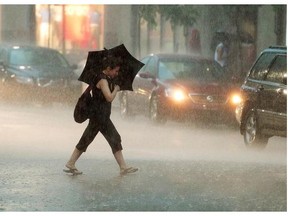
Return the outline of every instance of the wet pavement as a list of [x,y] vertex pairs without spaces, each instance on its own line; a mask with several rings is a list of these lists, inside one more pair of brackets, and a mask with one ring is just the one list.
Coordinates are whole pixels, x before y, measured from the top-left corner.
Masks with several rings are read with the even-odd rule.
[[182,126],[178,123],[170,123],[162,127],[151,126],[144,118],[138,118],[137,122],[123,122],[117,114],[113,114],[113,120],[120,133],[124,142],[124,155],[128,163],[139,168],[137,173],[120,177],[118,168],[108,145],[101,136],[97,138],[78,162],[78,168],[85,173],[76,177],[63,173],[64,164],[70,155],[85,126],[74,123],[71,117],[71,108],[61,107],[48,109],[0,105],[1,109],[0,114],[2,121],[0,125],[0,181],[0,211],[6,212],[15,211],[106,211],[110,212],[131,211],[177,211],[184,212],[206,211],[268,211],[283,212],[287,211],[287,177],[286,154],[286,138],[273,138],[264,151],[251,153],[244,147],[242,138],[237,130],[224,127],[216,128],[200,129],[186,126]]
[[0,207],[2,211],[286,211],[286,167],[261,165],[257,164],[251,165],[235,163],[228,164],[223,162],[187,161],[183,162],[179,161],[131,161],[141,169],[138,173],[121,177],[117,174],[118,170],[112,160],[85,160],[81,164],[85,173],[79,177],[61,173],[61,165],[65,162],[61,160],[29,160],[23,159],[16,162],[1,163],[1,192]]

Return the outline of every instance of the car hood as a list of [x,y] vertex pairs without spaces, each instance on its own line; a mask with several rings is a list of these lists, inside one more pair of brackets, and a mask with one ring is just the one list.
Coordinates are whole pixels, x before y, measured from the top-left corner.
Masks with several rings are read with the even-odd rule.
[[217,95],[222,94],[220,95],[226,94],[231,90],[233,89],[233,85],[228,83],[222,82],[207,82],[202,81],[202,82],[190,80],[167,80],[164,85],[168,88],[179,88],[190,94],[210,94]]
[[46,66],[40,65],[42,66],[11,66],[10,68],[11,72],[15,74],[15,75],[24,76],[35,78],[46,78],[55,79],[68,78],[73,76],[74,74],[70,67],[57,67],[49,65],[50,66]]

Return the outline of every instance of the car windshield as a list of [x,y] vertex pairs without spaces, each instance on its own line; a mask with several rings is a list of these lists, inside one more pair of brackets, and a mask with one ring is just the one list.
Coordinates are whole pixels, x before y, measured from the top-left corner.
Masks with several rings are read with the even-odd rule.
[[32,49],[13,49],[10,54],[10,64],[18,66],[29,66],[46,65],[58,67],[67,67],[69,66],[66,60],[57,52],[52,50]]
[[197,81],[217,81],[222,80],[224,74],[222,68],[218,65],[212,62],[206,61],[194,61],[182,59],[177,60],[173,59],[174,60],[168,59],[162,59],[159,63],[159,79],[161,80],[176,79],[184,79],[189,80],[191,79]]

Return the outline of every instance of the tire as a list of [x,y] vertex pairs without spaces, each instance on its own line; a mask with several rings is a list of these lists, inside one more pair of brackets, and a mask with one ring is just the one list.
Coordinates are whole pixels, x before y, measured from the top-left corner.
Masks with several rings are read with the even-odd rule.
[[244,131],[243,135],[244,137],[244,141],[247,147],[250,148],[261,149],[265,148],[268,142],[268,137],[262,135],[259,129],[259,127],[256,113],[252,110],[250,110],[247,114],[245,119],[244,126]]
[[149,115],[149,119],[150,119],[152,123],[157,124],[165,124],[167,121],[166,117],[160,114],[159,111],[158,103],[157,98],[156,96],[152,96],[151,100],[150,101]]
[[128,98],[127,92],[124,91],[124,93],[123,91],[120,97],[120,115],[122,119],[127,119],[131,117],[131,113],[129,109]]

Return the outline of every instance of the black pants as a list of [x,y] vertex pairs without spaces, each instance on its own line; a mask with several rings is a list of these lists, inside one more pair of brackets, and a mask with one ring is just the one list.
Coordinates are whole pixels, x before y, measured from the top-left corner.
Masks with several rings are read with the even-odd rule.
[[104,123],[99,124],[97,120],[93,119],[90,119],[88,125],[85,130],[76,147],[79,151],[81,151],[85,152],[87,148],[92,142],[95,138],[99,131],[101,132],[109,144],[112,150],[113,154],[122,149],[121,141],[121,137],[115,127],[110,118]]

